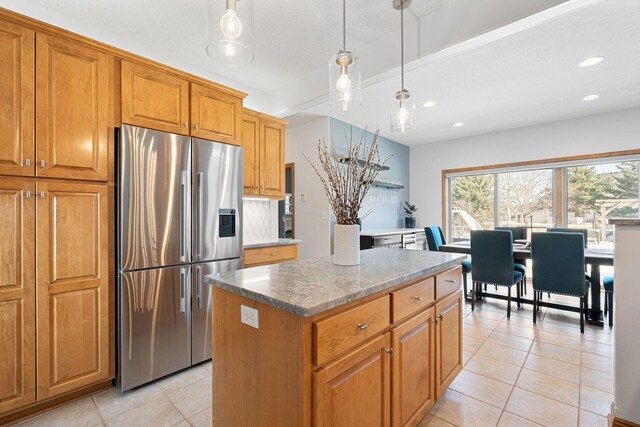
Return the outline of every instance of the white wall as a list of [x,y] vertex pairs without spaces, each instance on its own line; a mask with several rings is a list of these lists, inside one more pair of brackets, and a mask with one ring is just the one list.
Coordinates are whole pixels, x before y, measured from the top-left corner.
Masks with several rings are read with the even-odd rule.
[[295,163],[295,175],[294,179],[295,189],[295,238],[304,240],[300,246],[299,258],[310,258],[330,255],[331,238],[330,227],[330,209],[329,204],[319,179],[304,157],[303,153],[311,160],[317,163],[317,141],[322,139],[328,142],[329,132],[329,121],[326,116],[300,125],[286,129],[286,152],[285,157],[287,163]]
[[[417,215],[417,226],[442,225],[442,187],[441,172],[445,169],[450,169],[552,158],[633,149],[640,149],[640,108],[619,111],[584,117],[454,140],[411,147],[410,152],[410,197],[420,210]],[[474,126],[471,122],[466,126]]]

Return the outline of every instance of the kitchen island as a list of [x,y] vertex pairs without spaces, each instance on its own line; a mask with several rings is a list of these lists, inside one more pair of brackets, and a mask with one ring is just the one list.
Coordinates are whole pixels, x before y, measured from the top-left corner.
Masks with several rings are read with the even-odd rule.
[[381,248],[362,252],[360,266],[347,267],[334,265],[330,257],[302,260],[208,276],[205,281],[213,286],[213,421],[216,426],[251,425],[270,426],[379,425],[416,425],[462,369],[462,311],[460,262],[465,256],[443,253]]

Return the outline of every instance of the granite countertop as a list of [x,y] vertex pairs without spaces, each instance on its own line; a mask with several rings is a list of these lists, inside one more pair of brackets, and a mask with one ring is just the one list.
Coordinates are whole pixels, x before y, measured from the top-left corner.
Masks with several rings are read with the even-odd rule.
[[608,220],[608,224],[612,224],[618,226],[640,226],[640,218],[609,218]]
[[392,228],[388,229],[361,230],[360,235],[367,236],[376,237],[388,235],[407,234],[413,233],[424,232],[424,228]]
[[282,238],[274,241],[268,241],[245,244],[242,246],[246,249],[250,248],[265,247],[278,246],[294,244],[301,244],[303,240],[299,239],[286,239]]
[[270,265],[206,276],[204,282],[256,301],[270,305],[303,317],[311,316],[392,287],[416,278],[460,263],[467,256],[459,254],[386,248],[376,248],[361,252],[361,264],[357,266],[340,266],[333,264],[331,256]]

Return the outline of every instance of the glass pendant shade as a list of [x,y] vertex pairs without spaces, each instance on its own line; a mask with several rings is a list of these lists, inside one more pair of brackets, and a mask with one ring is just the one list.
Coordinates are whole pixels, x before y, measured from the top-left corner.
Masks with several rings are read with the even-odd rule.
[[392,133],[405,133],[415,128],[415,101],[411,96],[408,90],[404,89],[397,92],[390,102],[390,124]]
[[208,0],[209,4],[208,11],[208,43],[206,49],[208,56],[218,62],[231,66],[238,66],[251,63],[254,59],[253,44],[254,0]]
[[358,58],[348,51],[340,50],[329,60],[329,86],[330,106],[341,111],[345,111],[361,106],[361,78]]

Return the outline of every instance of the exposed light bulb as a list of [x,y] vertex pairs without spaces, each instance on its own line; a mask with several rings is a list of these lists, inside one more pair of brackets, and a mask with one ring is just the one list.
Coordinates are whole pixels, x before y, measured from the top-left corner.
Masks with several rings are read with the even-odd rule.
[[349,92],[351,88],[352,83],[349,77],[346,73],[344,73],[340,75],[341,76],[337,79],[336,86],[337,90],[342,93]]
[[409,112],[405,107],[403,102],[401,105],[396,115],[397,123],[400,127],[403,127],[407,125],[410,117]]
[[237,12],[232,9],[228,9],[221,19],[220,22],[220,27],[221,31],[225,38],[232,40],[237,39],[241,35],[242,31],[242,24],[240,20],[237,16]]

